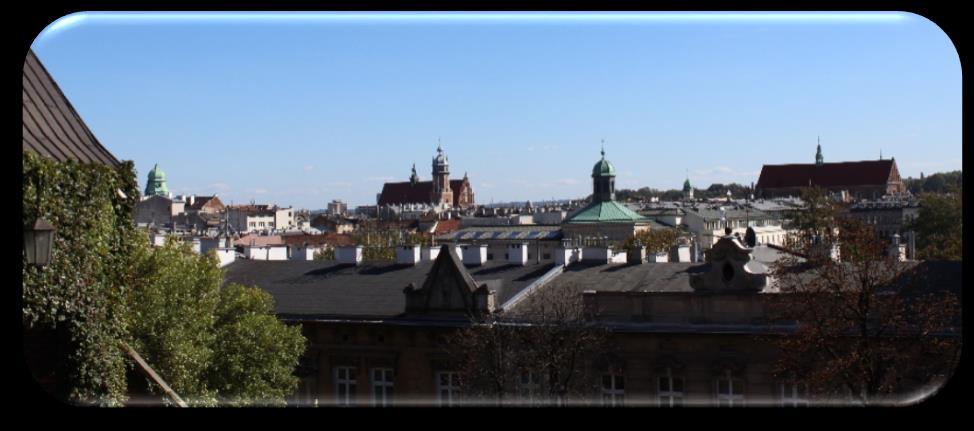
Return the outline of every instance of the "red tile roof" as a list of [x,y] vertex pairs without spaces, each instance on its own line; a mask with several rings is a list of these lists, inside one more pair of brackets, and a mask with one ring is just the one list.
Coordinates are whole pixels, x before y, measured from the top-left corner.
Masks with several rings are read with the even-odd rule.
[[460,228],[460,219],[448,219],[446,220],[440,220],[437,224],[433,232],[434,235],[444,234],[456,231]]
[[192,205],[186,205],[187,209],[199,210],[212,201],[213,205],[218,207],[223,205],[219,198],[215,196],[195,196],[194,201]]
[[[387,205],[395,205],[415,203],[430,204],[433,185],[432,181],[419,181],[415,185],[409,182],[385,183],[378,201],[378,206]],[[460,190],[463,184],[463,179],[457,180],[450,180],[450,187],[453,192],[453,206],[459,206]]]
[[286,244],[280,235],[261,236],[251,233],[234,240],[234,245],[247,246],[258,246],[281,245]]
[[895,168],[895,160],[872,160],[868,161],[829,163],[825,163],[820,166],[810,164],[764,165],[755,188],[770,189],[768,188],[807,187],[813,185],[823,187],[856,186],[885,186],[889,180]]
[[284,243],[291,246],[300,246],[306,244],[316,246],[324,245],[337,246],[355,245],[355,241],[351,236],[346,234],[324,233],[325,234],[313,235],[309,234],[287,235],[283,236]]

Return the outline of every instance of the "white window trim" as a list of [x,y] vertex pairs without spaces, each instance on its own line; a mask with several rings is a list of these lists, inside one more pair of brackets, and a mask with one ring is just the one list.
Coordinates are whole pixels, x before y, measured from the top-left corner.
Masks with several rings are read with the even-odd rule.
[[[685,395],[684,391],[678,391],[674,390],[674,380],[678,379],[682,381],[685,390],[685,379],[681,376],[674,376],[670,368],[666,368],[666,373],[657,377],[657,396],[658,406],[663,407],[672,407],[682,405]],[[664,379],[668,380],[668,384],[669,390],[665,391],[660,389],[660,379]],[[664,404],[664,397],[665,397],[669,400]],[[676,398],[680,401],[675,402]]]
[[[370,371],[370,375],[372,379],[372,402],[374,406],[392,406],[392,400],[391,396],[388,392],[389,389],[394,389],[394,372],[392,368],[372,368]],[[377,371],[381,376],[381,380],[375,379]],[[387,372],[392,380],[385,380]]]
[[[734,377],[730,370],[726,370],[724,374],[716,379],[715,384],[715,393],[718,406],[720,406],[722,402],[727,402],[728,406],[739,406],[744,404],[744,394],[742,393],[738,394],[734,392],[733,382],[739,381],[743,391],[744,383],[743,379]],[[728,384],[728,394],[720,394],[719,387],[721,380],[725,380]]]
[[[357,379],[349,377],[351,373],[357,374],[357,367],[344,366],[334,368],[334,383],[336,403],[340,406],[349,406],[355,404],[355,396],[357,388]],[[341,375],[344,370],[344,377]]]
[[[440,371],[435,373],[436,394],[438,405],[443,406],[453,406],[459,399],[459,384],[455,385],[454,382],[459,379],[459,373],[452,371]],[[445,385],[441,383],[442,378],[445,374],[447,383]],[[445,400],[443,397],[443,391],[447,391],[447,396]]]
[[[625,380],[623,374],[610,373],[606,373],[602,375],[601,389],[602,399],[602,405],[615,406],[620,406],[624,404],[625,392],[624,388],[620,390],[618,387],[620,382],[624,385]],[[606,388],[604,384],[604,380],[606,376],[610,377],[610,387]]]
[[[782,383],[779,385],[780,391],[780,398],[781,406],[786,407],[793,407],[808,406],[809,402],[807,396],[807,386],[802,383]],[[789,385],[791,390],[789,392],[788,390]]]

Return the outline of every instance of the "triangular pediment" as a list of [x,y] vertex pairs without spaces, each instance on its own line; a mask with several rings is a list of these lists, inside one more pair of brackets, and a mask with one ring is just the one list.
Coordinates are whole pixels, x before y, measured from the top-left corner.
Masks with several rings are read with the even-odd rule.
[[414,285],[407,286],[404,292],[406,296],[406,313],[413,314],[477,314],[487,311],[487,289],[485,285],[478,286],[476,282],[463,265],[454,247],[443,245],[426,278],[421,287],[417,289]]

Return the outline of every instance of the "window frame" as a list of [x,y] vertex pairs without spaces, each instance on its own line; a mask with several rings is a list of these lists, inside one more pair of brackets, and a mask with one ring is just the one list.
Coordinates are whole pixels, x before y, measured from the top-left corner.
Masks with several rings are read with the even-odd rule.
[[[801,382],[781,382],[779,385],[780,406],[785,407],[808,407],[809,403],[807,385]],[[786,391],[790,387],[792,391]]]
[[[601,405],[606,406],[614,407],[624,405],[625,399],[625,378],[622,373],[608,372],[602,374],[602,379],[600,384],[601,392]],[[609,379],[610,387],[606,388],[605,382],[607,376]]]
[[[730,370],[726,370],[722,375],[718,376],[715,380],[715,396],[718,407],[728,406],[728,407],[741,406],[745,405],[745,400],[744,396],[745,390],[744,379],[739,377],[735,377]],[[726,394],[720,392],[720,386],[722,382],[726,382],[728,391]],[[739,382],[741,390],[739,394],[734,392],[734,382]]]
[[[446,407],[453,406],[458,403],[460,394],[459,379],[459,372],[453,371],[437,371],[434,376],[434,381],[436,388],[437,405]],[[442,380],[445,375],[447,383],[443,385]],[[444,391],[446,391],[447,396],[444,400]]]
[[[357,367],[351,366],[335,366],[333,375],[334,379],[335,398],[337,406],[354,406],[356,401],[357,381]],[[344,370],[344,377],[341,375]]]
[[[370,369],[371,384],[372,392],[372,406],[383,407],[391,406],[393,401],[395,382],[395,373],[393,369],[388,367],[375,367]],[[377,371],[382,376],[381,380],[375,378]]]
[[[657,375],[657,407],[675,407],[682,406],[685,398],[685,378],[681,375],[674,375],[671,368],[665,368],[665,374]],[[680,380],[681,391],[674,390],[674,381]],[[661,384],[665,380],[669,389],[664,391]],[[664,398],[668,399],[664,405]]]

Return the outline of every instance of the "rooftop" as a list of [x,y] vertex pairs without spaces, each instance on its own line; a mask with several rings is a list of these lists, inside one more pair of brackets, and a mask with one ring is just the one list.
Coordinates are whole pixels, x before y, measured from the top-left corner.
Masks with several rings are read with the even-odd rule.
[[[416,265],[399,265],[392,262],[364,262],[358,266],[328,261],[266,261],[239,259],[226,267],[225,282],[257,286],[271,294],[275,301],[275,312],[285,318],[328,318],[339,317],[364,319],[373,318],[393,318],[405,312],[405,296],[402,290],[411,283],[422,286],[433,263],[427,260]],[[498,304],[505,302],[552,268],[554,264],[529,264],[523,267],[502,262],[488,261],[485,265],[466,269],[478,284],[487,284],[489,290],[496,292]]]
[[626,206],[615,201],[605,201],[601,202],[593,202],[580,210],[568,218],[564,223],[598,223],[645,222],[649,221],[644,216],[640,215]]

